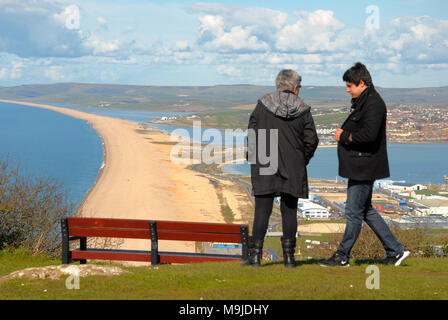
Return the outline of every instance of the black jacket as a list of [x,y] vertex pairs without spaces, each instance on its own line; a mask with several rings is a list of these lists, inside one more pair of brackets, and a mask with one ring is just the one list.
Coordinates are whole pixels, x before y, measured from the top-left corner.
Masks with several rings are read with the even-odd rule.
[[[255,133],[253,139],[248,132],[248,143],[249,161],[251,165],[251,177],[253,190],[255,195],[286,193],[296,197],[308,198],[308,183],[306,166],[313,156],[319,142],[315,128],[314,121],[310,111],[310,107],[297,96],[290,92],[275,92],[266,95],[260,99],[250,117],[248,128],[250,133],[252,128]],[[278,161],[277,166],[260,159],[259,149],[262,155],[266,154],[272,157],[275,151],[270,149],[270,134],[276,131],[272,129],[277,129],[278,137]],[[269,174],[259,171],[271,166],[275,170]],[[265,128],[266,140],[259,138]]]
[[352,111],[341,127],[344,130],[338,144],[339,175],[346,178],[363,181],[385,178],[390,176],[387,151],[386,136],[386,124],[387,110],[384,101],[372,85],[365,90],[357,99],[352,99]]

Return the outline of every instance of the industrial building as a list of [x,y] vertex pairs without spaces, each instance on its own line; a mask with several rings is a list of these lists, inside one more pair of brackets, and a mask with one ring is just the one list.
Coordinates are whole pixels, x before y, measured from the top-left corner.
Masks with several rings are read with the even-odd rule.
[[424,190],[428,189],[427,186],[420,184],[416,184],[404,183],[394,182],[393,184],[389,184],[387,187],[390,191],[398,193],[409,192],[415,191]]
[[439,216],[448,217],[448,198],[439,196],[431,196],[421,200],[414,200],[414,204],[416,207],[416,215],[421,216]]
[[328,209],[307,199],[299,199],[298,204],[298,214],[300,217],[305,218],[309,217],[311,219],[327,219],[330,217],[330,213]]

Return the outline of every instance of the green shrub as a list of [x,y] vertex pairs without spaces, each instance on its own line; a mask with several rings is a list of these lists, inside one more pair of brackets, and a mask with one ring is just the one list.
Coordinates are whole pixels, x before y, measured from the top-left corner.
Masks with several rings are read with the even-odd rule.
[[21,173],[19,166],[12,169],[7,160],[0,160],[0,249],[6,246],[23,247],[27,249],[34,255],[39,253],[43,253],[51,255],[57,255],[60,248],[60,218],[72,215],[74,210],[74,206],[69,200],[66,192],[63,191],[62,186],[57,180],[48,178],[37,178],[31,175]]
[[[411,251],[411,254],[415,257],[436,257],[440,256],[433,247],[438,246],[442,246],[442,251],[446,255],[448,251],[448,232],[438,236],[429,236],[426,228],[422,224],[421,228],[405,230],[397,228],[392,228],[393,233],[399,242],[403,244],[406,249]],[[352,259],[381,259],[385,257],[385,251],[380,241],[373,231],[364,223],[360,234],[351,252]],[[324,241],[329,245],[312,245],[310,249],[305,248],[307,244],[299,244],[300,254],[303,257],[310,256],[314,258],[323,258],[331,256],[337,249],[344,234],[329,234]]]

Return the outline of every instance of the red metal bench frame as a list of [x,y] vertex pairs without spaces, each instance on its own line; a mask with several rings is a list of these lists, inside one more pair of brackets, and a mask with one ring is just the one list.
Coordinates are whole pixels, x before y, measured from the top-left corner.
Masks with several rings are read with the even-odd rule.
[[[84,218],[71,217],[61,219],[62,243],[62,264],[68,264],[74,261],[80,261],[81,264],[85,264],[87,259],[98,260],[113,260],[150,262],[154,265],[161,263],[185,263],[221,261],[247,260],[248,252],[248,225],[212,223],[165,221],[126,219]],[[238,243],[242,243],[242,255],[214,254],[175,252],[159,252],[158,247],[158,240],[196,241]],[[98,249],[87,248],[87,237],[147,239],[151,240],[151,251],[138,250]],[[70,242],[74,240],[80,240],[80,245],[78,249],[70,250]]]

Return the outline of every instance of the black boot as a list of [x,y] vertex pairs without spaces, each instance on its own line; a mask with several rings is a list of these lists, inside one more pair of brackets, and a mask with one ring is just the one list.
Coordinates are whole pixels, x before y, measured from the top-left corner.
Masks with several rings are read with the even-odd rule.
[[242,265],[242,266],[246,266],[251,265],[249,266],[259,267],[261,263],[262,257],[262,253],[264,240],[262,240],[254,239],[253,237],[249,237],[249,245],[248,260],[245,261]]
[[284,260],[285,267],[292,268],[294,268],[296,265],[294,257],[295,250],[296,244],[296,238],[286,239],[282,237],[281,236],[281,241],[283,250]]

